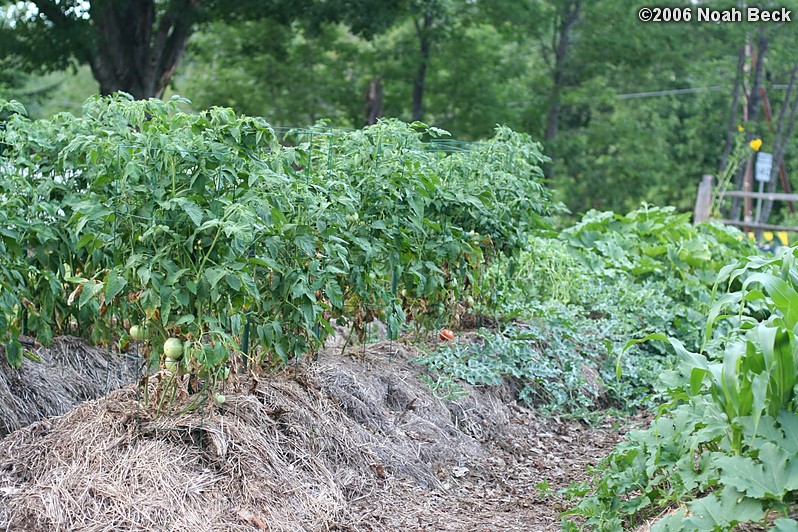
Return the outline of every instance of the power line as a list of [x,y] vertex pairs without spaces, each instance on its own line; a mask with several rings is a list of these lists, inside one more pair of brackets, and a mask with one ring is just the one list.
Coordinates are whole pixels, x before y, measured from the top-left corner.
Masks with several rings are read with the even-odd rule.
[[[672,95],[689,94],[704,92],[709,91],[723,90],[727,88],[723,86],[712,86],[710,87],[705,87],[689,88],[644,92],[632,93],[616,95],[616,99],[622,100],[629,99],[653,97]],[[768,87],[769,89],[778,90],[786,90],[789,85],[777,84]]]
[[[710,91],[725,90],[729,88],[725,86],[711,86],[709,87],[702,87],[675,89],[621,94],[615,95],[615,99],[622,100],[644,98],[664,96],[674,95],[691,94]],[[508,107],[520,107],[531,104],[533,100],[524,100],[521,101],[507,103]],[[790,86],[783,84],[769,85],[768,89],[775,90],[785,90]]]
[[642,92],[616,95],[616,99],[622,100],[627,99],[654,97],[670,95],[689,94],[710,91],[720,90],[726,88],[722,86],[713,86],[711,87],[688,88],[680,89],[664,90],[648,92]]

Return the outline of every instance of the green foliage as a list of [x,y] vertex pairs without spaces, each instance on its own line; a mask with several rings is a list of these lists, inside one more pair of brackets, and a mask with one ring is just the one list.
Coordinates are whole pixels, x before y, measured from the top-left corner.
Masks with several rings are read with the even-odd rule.
[[[786,518],[798,495],[798,422],[796,394],[796,349],[794,332],[798,302],[798,270],[795,265],[797,248],[785,248],[772,257],[752,257],[723,268],[717,280],[730,291],[718,299],[710,312],[705,336],[707,355],[687,351],[679,340],[656,333],[643,340],[668,340],[681,360],[678,369],[663,375],[662,383],[670,399],[647,430],[636,431],[607,458],[592,495],[581,501],[569,514],[587,517],[586,524],[605,529],[617,529],[625,522],[632,524],[660,512],[662,508],[677,505],[684,508],[657,523],[653,530],[728,530],[738,523],[758,522],[771,513],[782,514],[776,529],[792,526],[791,520]],[[732,323],[723,337],[713,339],[712,334],[723,321]]]
[[[27,306],[31,330],[45,339],[53,332],[75,331],[97,341],[125,335],[119,324],[142,324],[149,332],[146,348],[157,362],[164,340],[172,335],[186,339],[188,370],[220,376],[230,357],[240,353],[239,335],[245,323],[251,323],[256,347],[249,355],[257,363],[279,365],[316,349],[331,331],[329,319],[351,320],[362,336],[366,323],[379,316],[396,336],[407,314],[422,323],[427,316],[445,319],[452,306],[493,258],[517,252],[552,209],[548,192],[540,183],[542,155],[530,138],[500,127],[492,141],[448,154],[422,139],[446,133],[424,125],[385,121],[367,130],[344,133],[321,128],[289,132],[281,145],[273,129],[261,119],[236,116],[230,109],[215,108],[193,116],[178,111],[185,100],[134,102],[122,95],[86,101],[83,119],[64,114],[47,121],[32,122],[17,114],[9,119],[2,140],[9,148],[3,163],[2,256],[4,343],[17,338],[22,304]],[[17,360],[16,343],[6,352]]]
[[[181,94],[189,94],[199,109],[218,104],[233,107],[236,111],[265,117],[274,124],[309,124],[323,118],[338,127],[357,127],[365,122],[363,95],[373,77],[380,77],[383,94],[383,110],[386,116],[410,119],[414,78],[419,66],[419,35],[414,23],[428,7],[439,13],[428,33],[432,40],[424,98],[424,121],[453,132],[458,138],[477,139],[489,136],[497,123],[528,130],[520,119],[518,102],[530,97],[527,85],[529,47],[524,43],[509,40],[480,16],[481,5],[433,1],[399,4],[403,10],[401,14],[393,13],[391,22],[383,33],[366,38],[358,37],[348,25],[323,23],[317,27],[289,26],[270,19],[225,22],[218,21],[203,28],[189,44],[185,60],[175,77]],[[389,14],[390,7],[384,3],[369,13],[371,17]],[[264,33],[272,37],[267,40],[260,38]]]
[[[177,74],[176,84],[181,94],[191,94],[191,99],[197,109],[215,106],[230,106],[240,113],[264,117],[274,124],[313,124],[322,117],[339,127],[358,126],[363,123],[363,105],[361,95],[368,81],[366,73],[361,73],[359,69],[366,46],[340,26],[325,25],[312,33],[267,19],[258,21],[243,21],[232,24],[216,22],[195,36],[190,43],[186,60]],[[261,39],[264,34],[270,35],[270,39]]]
[[[625,215],[591,211],[576,225],[561,232],[572,250],[596,277],[616,285],[618,290],[626,290],[625,284],[641,285],[652,292],[652,296],[661,300],[660,311],[649,313],[644,310],[652,304],[641,301],[639,314],[643,317],[636,334],[659,331],[678,337],[692,349],[697,349],[701,342],[700,333],[710,306],[712,290],[718,272],[728,263],[755,252],[753,244],[735,229],[713,223],[707,223],[694,226],[690,223],[688,214],[678,214],[673,207],[644,207]],[[629,312],[635,313],[634,307],[627,307]]]
[[549,324],[538,321],[520,326],[511,327],[498,334],[483,329],[476,343],[458,343],[451,346],[445,346],[418,360],[434,371],[473,384],[500,384],[505,379],[518,383],[518,395],[521,400],[538,405],[544,411],[563,414],[567,413],[584,414],[595,407],[600,394],[601,382],[591,382],[581,370],[595,355],[589,346],[578,345],[568,322],[559,322],[551,314]]
[[[717,172],[727,136],[732,137],[739,119],[730,120],[729,112],[739,50],[751,29],[749,25],[689,24],[640,24],[636,15],[644,0],[457,2],[442,0],[376,2],[371,0],[238,3],[207,1],[197,5],[173,1],[144,2],[141,10],[122,2],[39,1],[43,14],[32,16],[31,3],[0,2],[5,25],[0,28],[0,48],[10,52],[0,76],[17,85],[17,72],[40,66],[60,68],[93,62],[96,75],[104,64],[128,64],[129,69],[112,69],[103,78],[140,71],[124,79],[107,79],[103,90],[123,89],[138,94],[132,87],[138,79],[167,80],[174,69],[176,89],[197,103],[197,110],[220,104],[280,124],[309,124],[325,118],[338,127],[356,127],[364,122],[363,97],[372,78],[381,78],[385,116],[411,118],[414,81],[421,65],[419,39],[422,32],[429,37],[431,48],[424,85],[424,120],[466,139],[484,138],[497,122],[546,140],[547,154],[558,154],[551,175],[559,197],[577,216],[592,208],[625,212],[645,201],[674,205],[684,212],[692,207],[699,175]],[[767,64],[764,86],[774,115],[778,117],[786,91],[775,89],[789,81],[796,38],[787,25],[771,24],[756,27],[769,44],[762,64]],[[762,138],[771,147],[777,130],[766,123],[761,107],[758,120],[744,125],[747,131]],[[579,4],[580,16],[559,51],[563,13]],[[64,93],[60,89],[42,107],[42,113],[64,105]],[[426,12],[434,13],[431,29],[415,28]],[[174,39],[146,39],[169,25]],[[31,109],[31,96],[26,89],[11,92]],[[125,32],[125,23],[135,19],[142,32]],[[547,116],[557,119],[558,127],[547,136]],[[788,150],[785,167],[794,166],[795,150]],[[114,46],[104,46],[100,35],[113,36]],[[696,5],[683,1],[676,4],[692,10],[695,21]],[[186,61],[177,61],[187,38]],[[788,0],[782,7],[795,9],[796,0]],[[716,8],[735,7],[727,0]],[[775,219],[787,213],[776,209]]]
[[[608,407],[631,409],[647,403],[657,376],[672,366],[671,358],[658,349],[640,350],[623,359],[622,379],[616,379],[615,354],[620,352],[627,338],[639,331],[642,323],[653,329],[660,325],[669,325],[674,318],[670,300],[662,298],[658,289],[633,285],[625,287],[603,283],[579,294],[581,302],[573,301],[568,305],[553,301],[515,303],[502,307],[500,314],[505,321],[511,315],[516,322],[497,331],[482,330],[477,343],[444,345],[420,360],[435,371],[475,384],[496,384],[505,379],[516,382],[520,399],[546,412],[584,416],[599,408]],[[574,270],[574,278],[581,279],[579,270]]]
[[449,374],[439,374],[433,378],[423,374],[421,378],[429,387],[433,395],[440,400],[449,401],[458,399],[468,394]]
[[683,339],[693,350],[699,347],[717,272],[733,257],[741,257],[755,249],[738,231],[711,224],[692,227],[686,215],[678,214],[673,209],[647,206],[626,215],[590,212],[580,222],[556,235],[534,237],[522,253],[496,261],[480,279],[474,311],[491,315],[492,320],[503,324],[517,319],[515,324],[493,332],[483,332],[479,344],[444,346],[422,359],[431,369],[472,383],[495,384],[505,377],[518,381],[520,398],[545,410],[583,414],[602,405],[629,409],[652,403],[653,384],[664,371],[674,368],[674,357],[663,346],[651,343],[632,347],[624,356],[620,356],[628,338],[663,331]]
[[642,280],[652,280],[672,285],[668,293],[679,300],[690,301],[704,298],[698,293],[714,283],[717,272],[730,261],[754,251],[754,246],[737,230],[715,223],[708,223],[695,226],[689,223],[690,214],[678,214],[673,207],[645,206],[626,215],[594,211],[588,212],[579,223],[563,231],[563,235],[571,247],[578,251],[591,251],[581,256],[589,261],[588,267],[607,278],[626,272]]

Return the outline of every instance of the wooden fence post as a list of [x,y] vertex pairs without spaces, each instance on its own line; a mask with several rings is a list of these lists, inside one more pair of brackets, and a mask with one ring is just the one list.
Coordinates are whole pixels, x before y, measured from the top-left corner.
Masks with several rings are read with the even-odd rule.
[[704,175],[699,185],[694,212],[694,225],[708,221],[710,217],[711,203],[712,196],[713,176],[711,175]]

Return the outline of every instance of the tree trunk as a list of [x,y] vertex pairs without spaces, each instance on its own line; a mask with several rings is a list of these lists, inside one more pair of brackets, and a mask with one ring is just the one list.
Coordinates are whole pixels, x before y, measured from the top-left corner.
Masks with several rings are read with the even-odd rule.
[[[581,7],[581,0],[575,0],[566,4],[563,8],[563,12],[559,14],[552,43],[554,58],[552,73],[552,86],[549,98],[549,104],[544,139],[548,154],[554,163],[556,153],[554,143],[557,138],[559,130],[559,121],[561,109],[561,93],[564,85],[571,33],[574,27],[579,20]],[[547,168],[547,177],[552,179],[554,172],[554,164]]]
[[94,76],[100,84],[100,93],[106,95],[118,91],[127,92],[137,99],[160,97],[171,80],[175,69],[183,54],[190,35],[200,0],[171,0],[158,20],[155,0],[92,0],[91,5],[91,18],[98,35],[97,41],[87,58]]
[[433,12],[427,11],[424,15],[423,21],[414,20],[414,22],[419,39],[420,51],[420,61],[414,81],[412,97],[412,121],[423,121],[424,117],[424,111],[423,102],[427,69],[430,56],[431,46],[430,32],[433,22]]
[[[754,83],[751,89],[748,104],[748,122],[756,122],[758,119],[761,97],[761,93],[760,89],[762,86],[764,72],[765,56],[767,52],[769,44],[769,40],[765,34],[764,28],[760,28],[760,36],[757,48]],[[749,136],[753,136],[753,133],[749,131]]]
[[365,96],[366,103],[365,108],[365,125],[373,125],[377,123],[378,119],[383,117],[382,103],[383,103],[381,78],[378,76],[374,76],[369,83]]

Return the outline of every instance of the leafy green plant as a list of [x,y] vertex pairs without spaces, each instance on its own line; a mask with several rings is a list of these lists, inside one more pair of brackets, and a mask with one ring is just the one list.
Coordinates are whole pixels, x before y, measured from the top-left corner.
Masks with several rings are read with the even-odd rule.
[[[44,341],[54,332],[81,334],[96,342],[118,341],[122,348],[130,341],[128,326],[148,332],[139,342],[151,369],[177,374],[167,382],[200,381],[207,391],[244,363],[273,368],[315,351],[332,331],[330,320],[350,321],[363,336],[368,322],[381,318],[395,337],[408,318],[423,326],[449,319],[460,299],[473,289],[487,262],[518,252],[552,209],[549,192],[541,185],[540,148],[527,137],[500,127],[492,141],[448,154],[426,140],[446,133],[424,125],[387,120],[361,131],[335,132],[322,127],[288,132],[283,139],[261,119],[238,116],[229,109],[216,108],[193,115],[179,111],[184,99],[136,101],[122,95],[87,100],[80,119],[64,113],[48,121],[31,122],[20,113],[11,117],[2,133],[5,179],[0,193],[4,254],[0,259],[1,309],[7,327],[0,334],[10,360],[19,363],[18,335],[25,315],[35,334]],[[168,338],[177,338],[186,345],[179,367],[162,352]]]
[[[796,394],[796,352],[794,331],[798,318],[798,271],[795,264],[797,248],[785,248],[772,257],[751,257],[722,269],[718,279],[719,286],[729,287],[710,312],[705,335],[706,355],[691,352],[677,339],[658,334],[634,341],[667,340],[680,358],[679,368],[663,376],[662,384],[669,399],[649,429],[635,432],[609,456],[593,493],[567,514],[587,517],[587,524],[610,530],[657,513],[670,506],[679,509],[656,524],[654,530],[727,530],[742,522],[769,522],[779,516],[777,528],[797,525],[789,516],[798,496],[798,422]],[[713,331],[725,320],[733,325],[722,338],[713,337]]]
[[[591,211],[575,226],[563,230],[562,236],[577,255],[595,273],[605,277],[613,277],[623,272],[632,274],[636,279],[660,281],[673,299],[695,305],[709,306],[710,302],[710,291],[719,270],[729,262],[755,252],[754,245],[735,229],[715,223],[706,223],[693,226],[689,221],[689,213],[678,214],[673,207],[657,207],[646,205],[639,209],[623,215],[606,212]],[[703,308],[695,308],[701,313]]]
[[508,327],[500,333],[483,329],[477,342],[446,344],[417,360],[434,371],[471,384],[500,384],[505,378],[517,384],[520,399],[548,411],[562,413],[584,413],[595,406],[600,395],[601,381],[596,375],[596,382],[589,381],[584,370],[598,354],[590,351],[590,347],[581,345],[573,330],[568,330],[570,323],[565,321],[558,323],[554,320],[548,323],[536,320],[525,324]]
[[[754,249],[738,231],[710,224],[693,227],[686,215],[678,214],[671,208],[645,207],[624,215],[590,212],[579,223],[556,234],[552,232],[535,236],[522,253],[493,261],[480,278],[479,297],[471,309],[478,315],[487,313],[495,324],[520,323],[504,331],[501,325],[494,335],[516,338],[518,329],[534,331],[536,348],[542,359],[535,367],[549,369],[545,382],[531,371],[515,369],[514,356],[520,366],[532,354],[512,343],[486,342],[494,356],[482,356],[479,365],[493,381],[499,375],[521,379],[523,399],[544,409],[582,413],[599,405],[630,409],[657,403],[653,385],[661,373],[674,367],[676,357],[664,346],[653,342],[632,346],[623,357],[618,357],[629,337],[659,332],[681,338],[689,349],[698,350],[712,298],[712,287],[719,270],[732,258],[740,257]],[[438,363],[460,378],[474,378],[468,371],[481,348],[445,348],[430,355],[430,363]],[[583,391],[585,376],[597,371],[599,375],[590,377],[602,391],[592,397]]]
[[452,377],[444,373],[432,376],[422,375],[421,378],[431,390],[433,395],[440,400],[449,401],[456,400],[468,394]]

